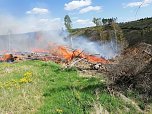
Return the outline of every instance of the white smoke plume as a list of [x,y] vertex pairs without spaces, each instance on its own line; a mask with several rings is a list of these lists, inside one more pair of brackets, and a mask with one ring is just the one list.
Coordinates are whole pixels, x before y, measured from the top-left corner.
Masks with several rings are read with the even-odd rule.
[[[51,40],[52,36],[54,38],[63,39],[59,36],[58,32],[62,27],[62,23],[60,18],[53,18],[47,15],[29,15],[23,18],[15,18],[14,16],[8,15],[4,14],[6,15],[0,15],[0,52],[7,50],[28,51],[33,48],[46,48],[47,43]],[[51,35],[46,37],[41,36],[41,31],[51,31]]]
[[53,18],[46,16],[28,16],[24,18],[19,19],[14,17],[10,15],[0,15],[0,35],[7,35],[9,31],[10,32],[13,34],[27,33],[30,32],[38,31],[53,30],[57,30],[61,29],[62,24],[60,18]]
[[48,49],[48,46],[49,42],[56,43],[54,44],[61,45],[65,45],[73,48],[74,49],[79,49],[90,54],[95,55],[93,54],[98,54],[99,57],[103,57],[109,59],[115,57],[118,53],[118,49],[117,51],[115,50],[116,46],[114,42],[114,41],[103,43],[102,41],[98,42],[88,40],[88,39],[83,37],[73,38],[72,40],[65,36],[68,36],[67,32],[63,31],[62,30],[62,26],[63,26],[60,18],[48,18],[33,16],[27,17],[23,19],[17,19],[12,16],[7,16],[1,15],[0,18],[0,53],[1,53],[5,50],[9,51],[14,50],[22,52],[26,52],[30,51],[35,48],[42,49]]
[[84,51],[84,52],[88,52],[89,54],[96,55],[96,56],[103,57],[107,59],[110,59],[118,55],[120,51],[120,49],[121,48],[118,48],[119,50],[117,50],[117,46],[119,47],[120,46],[116,45],[115,41],[114,40],[108,41],[110,42],[95,41],[91,41],[86,38],[82,37],[77,38],[73,39],[73,43],[72,44],[74,49],[80,49]]

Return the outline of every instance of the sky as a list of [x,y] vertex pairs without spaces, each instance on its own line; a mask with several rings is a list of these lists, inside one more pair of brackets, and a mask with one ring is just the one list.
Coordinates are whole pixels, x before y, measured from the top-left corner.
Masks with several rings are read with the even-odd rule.
[[[107,18],[116,17],[118,18],[118,22],[125,22],[147,17],[152,17],[152,0],[0,0],[0,29],[2,32],[6,32],[10,29],[15,32],[17,31],[20,32],[26,32],[34,30],[37,30],[45,28],[50,29],[50,27],[55,29],[64,27],[64,17],[65,15],[69,15],[71,17],[72,23],[73,28],[76,28],[90,26],[94,26],[93,22],[92,21],[93,17],[100,18]],[[12,27],[14,27],[15,30],[12,30]],[[18,26],[22,26],[22,28],[20,27]],[[7,30],[3,29],[6,28]],[[10,28],[8,27],[11,26]]]

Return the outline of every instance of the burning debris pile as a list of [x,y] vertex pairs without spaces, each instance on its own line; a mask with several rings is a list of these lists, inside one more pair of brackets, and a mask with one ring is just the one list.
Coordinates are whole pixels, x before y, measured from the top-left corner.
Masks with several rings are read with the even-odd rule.
[[101,57],[98,57],[94,55],[91,55],[80,50],[79,49],[73,50],[65,46],[58,45],[54,44],[56,45],[51,45],[48,50],[40,49],[34,49],[33,48],[32,53],[24,52],[14,52],[13,56],[12,54],[4,54],[2,58],[1,56],[1,61],[9,62],[13,62],[15,59],[16,61],[23,60],[38,60],[49,61],[53,61],[57,63],[63,63],[70,64],[77,59],[80,59],[77,61],[81,60],[85,60],[84,59],[89,63],[98,63],[107,64],[109,61]]
[[13,62],[14,60],[14,58],[12,54],[4,54],[3,57],[0,58],[1,63],[2,61],[9,62]]
[[101,63],[105,64],[108,63],[108,60],[104,59],[105,58],[94,56],[96,55],[91,55],[82,51],[78,49],[74,50],[70,50],[68,47],[62,46],[56,46],[55,48],[51,48],[50,53],[55,56],[57,56],[64,59],[69,62],[73,60],[74,58],[78,58],[82,59],[82,58],[87,60],[88,62],[95,63]]
[[75,59],[81,59],[85,60],[90,63],[99,63],[106,64],[110,61],[106,60],[117,55],[117,51],[116,53],[109,45],[109,42],[108,44],[101,42],[91,41],[86,38],[82,37],[74,38],[70,37],[66,32],[66,36],[60,31],[41,31],[39,32],[23,34],[13,34],[0,36],[0,40],[6,44],[4,45],[0,45],[0,55],[1,53],[0,61],[5,61],[3,55],[7,54],[5,53],[9,53],[14,56],[14,60],[25,60],[30,59],[35,60],[35,59],[47,61],[53,61],[57,63],[63,63],[70,64],[74,62],[75,64]]
[[[136,45],[133,47],[126,49],[117,59],[118,64],[107,64],[102,66],[106,72],[106,75],[107,73],[109,78],[112,82],[112,85],[115,85],[112,87],[116,87],[115,89],[125,90],[129,88],[129,89],[133,89],[138,91],[145,97],[143,98],[150,99],[148,98],[152,96],[152,45],[146,44],[147,43],[143,43]],[[103,69],[99,69],[102,70],[99,72],[103,72]]]

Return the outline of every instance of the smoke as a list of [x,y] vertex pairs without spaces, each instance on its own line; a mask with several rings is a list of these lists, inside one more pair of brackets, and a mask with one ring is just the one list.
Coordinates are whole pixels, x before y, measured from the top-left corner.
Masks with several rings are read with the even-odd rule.
[[16,18],[10,15],[0,15],[0,35],[7,35],[10,30],[12,34],[16,34],[32,32],[37,31],[53,30],[57,30],[61,29],[62,24],[60,18],[54,18],[47,16],[36,16],[38,15],[32,16],[27,16],[23,18]]
[[76,49],[80,49],[84,51],[84,52],[88,52],[90,54],[95,55],[101,57],[103,57],[107,59],[110,59],[118,55],[120,51],[120,48],[117,48],[117,46],[114,40],[108,41],[109,42],[97,41],[91,41],[86,38],[82,37],[78,37],[80,38],[74,38],[72,42],[73,42],[72,45],[73,48]]
[[49,47],[49,43],[54,43],[58,45],[64,45],[70,47],[74,49],[79,49],[85,52],[90,54],[95,55],[109,59],[115,57],[119,52],[119,50],[116,50],[117,46],[115,42],[113,40],[109,42],[104,42],[100,41],[100,42],[91,41],[86,38],[82,37],[74,38],[71,39],[67,37],[68,33],[67,32],[62,30],[62,22],[60,18],[56,18],[36,16],[29,16],[22,19],[18,19],[14,17],[9,15],[7,16],[1,15],[0,18],[0,53],[2,54],[6,50],[11,52],[14,51],[25,52],[32,51],[32,49],[42,49],[47,50]]
[[[51,41],[52,36],[54,38],[62,39],[57,32],[62,29],[62,23],[60,18],[53,18],[48,15],[28,15],[23,18],[17,18],[11,15],[2,15],[1,13],[0,18],[0,53],[7,51],[13,51],[11,50],[22,51],[28,51],[33,48],[46,48],[49,41]],[[42,37],[42,31],[49,31],[52,33],[44,37],[44,32]]]

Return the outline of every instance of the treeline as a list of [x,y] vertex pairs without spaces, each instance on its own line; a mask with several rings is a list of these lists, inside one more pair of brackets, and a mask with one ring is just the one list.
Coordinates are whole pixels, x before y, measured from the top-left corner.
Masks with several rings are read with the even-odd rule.
[[[97,26],[107,26],[105,25],[109,26],[113,25],[112,24],[117,22],[117,17],[115,18],[111,17],[113,18],[106,18],[100,19],[102,18],[95,18],[95,16],[92,20],[93,23]],[[72,21],[69,15],[65,15],[64,20],[64,24],[66,28],[69,32],[72,32],[72,28],[73,30],[72,25]]]
[[94,17],[92,21],[96,26],[109,25],[113,24],[111,23],[116,23],[117,19],[117,17],[115,18],[106,18],[100,19],[102,18],[96,18]]
[[70,16],[66,15],[64,18],[64,23],[66,28],[70,34],[77,36],[84,36],[91,39],[92,40],[96,40],[101,41],[105,43],[107,43],[111,42],[111,48],[112,46],[114,50],[114,44],[115,46],[115,50],[117,51],[118,46],[124,48],[122,47],[126,47],[126,43],[125,39],[123,35],[123,33],[117,22],[117,18],[106,18],[108,19],[104,18],[103,19],[99,18],[95,18],[95,16],[92,20],[92,22],[97,26],[93,27],[96,29],[87,28],[89,29],[81,28],[83,29],[72,29],[72,22],[70,18]]
[[142,19],[134,21],[122,23],[119,23],[119,26],[123,29],[130,29],[139,30],[148,29],[152,28],[152,18],[142,18]]
[[[101,40],[106,42],[111,40],[111,39],[115,41],[117,43],[121,44],[125,47],[129,45],[130,46],[134,45],[138,43],[143,42],[147,43],[152,44],[152,18],[145,18],[138,20],[129,22],[119,23],[117,22],[117,18],[102,18],[104,19],[98,18],[93,17],[92,22],[97,26],[91,27],[81,28],[77,29],[73,29],[72,26],[72,22],[69,16],[65,16],[65,26],[66,26],[68,31],[72,34],[77,36],[77,35],[81,36],[81,35],[93,40]],[[67,21],[69,22],[66,22]]]
[[143,42],[147,43],[152,44],[152,18],[144,18],[139,20],[123,23],[119,23],[119,25],[121,28],[124,34],[125,38],[130,46],[134,45],[138,43]]
[[97,30],[99,34],[99,38],[101,41],[108,42],[114,41],[117,46],[118,46],[117,44],[119,44],[119,46],[123,47],[126,47],[127,44],[126,43],[123,33],[122,29],[120,28],[117,22],[117,17],[115,18],[111,17],[113,18],[102,18],[104,19],[98,18],[93,18],[92,22],[96,25],[96,27],[99,27],[97,28],[96,28],[96,32]]

